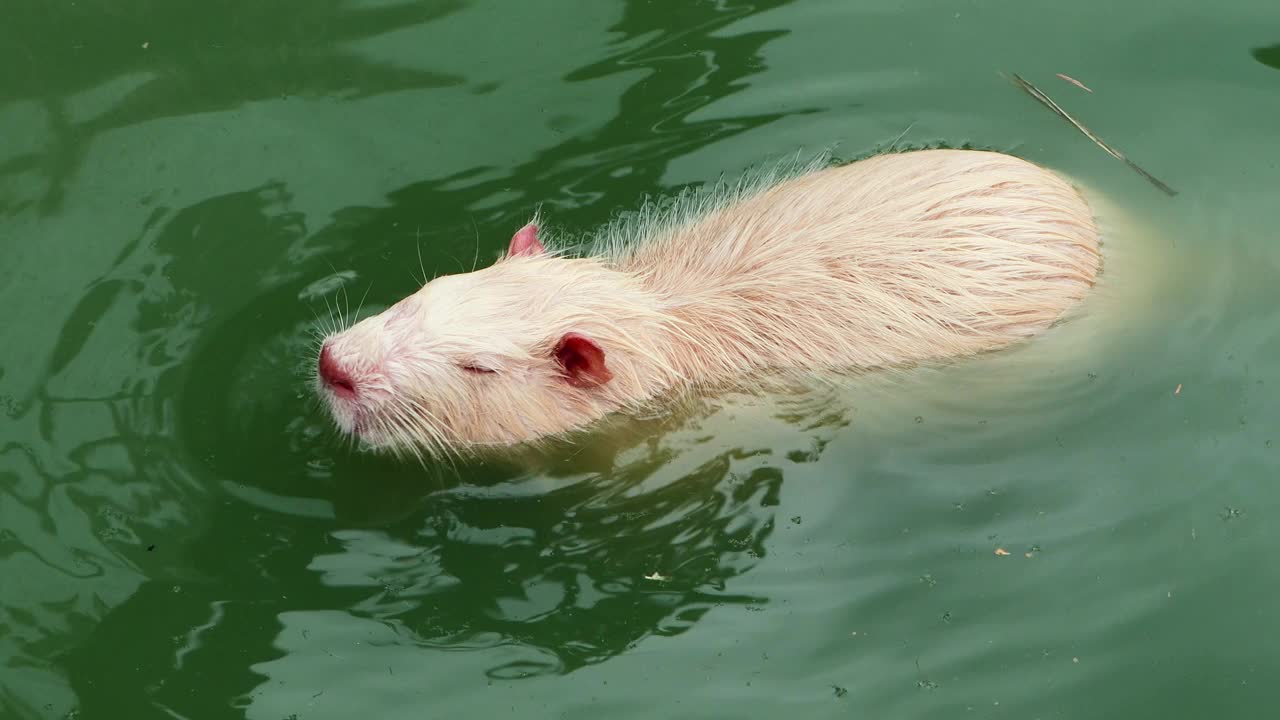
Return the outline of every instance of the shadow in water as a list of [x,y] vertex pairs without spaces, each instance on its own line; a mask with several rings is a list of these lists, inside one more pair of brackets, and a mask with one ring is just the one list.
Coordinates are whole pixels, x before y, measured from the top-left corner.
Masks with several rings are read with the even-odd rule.
[[1280,70],[1280,44],[1277,44],[1269,46],[1256,48],[1250,51],[1253,58],[1264,65],[1274,69]]

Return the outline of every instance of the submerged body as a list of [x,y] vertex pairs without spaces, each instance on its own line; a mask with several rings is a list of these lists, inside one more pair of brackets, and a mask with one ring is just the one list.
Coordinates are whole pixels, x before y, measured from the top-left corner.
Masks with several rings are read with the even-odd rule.
[[685,202],[666,212],[651,208],[636,221],[605,230],[592,252],[577,258],[543,248],[532,223],[514,236],[508,254],[486,269],[436,279],[385,312],[323,340],[318,367],[319,385],[339,426],[372,446],[419,454],[534,441],[583,428],[610,413],[635,408],[676,391],[734,384],[757,376],[827,373],[957,359],[1004,347],[1046,329],[1085,298],[1100,268],[1098,227],[1088,203],[1071,184],[1046,169],[1007,155],[983,151],[928,150],[875,157],[843,166],[806,169],[786,178],[766,177],[749,187],[704,203]]

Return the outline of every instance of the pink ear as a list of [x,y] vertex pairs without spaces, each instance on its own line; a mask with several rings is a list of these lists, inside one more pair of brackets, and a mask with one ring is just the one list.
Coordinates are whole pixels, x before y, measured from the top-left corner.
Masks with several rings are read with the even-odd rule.
[[544,253],[544,248],[538,239],[536,225],[530,222],[515,233],[510,242],[508,256],[532,256]]
[[612,378],[612,372],[606,367],[605,354],[601,347],[587,337],[574,333],[568,333],[563,337],[554,350],[555,357],[570,384],[576,387],[591,387],[607,384]]

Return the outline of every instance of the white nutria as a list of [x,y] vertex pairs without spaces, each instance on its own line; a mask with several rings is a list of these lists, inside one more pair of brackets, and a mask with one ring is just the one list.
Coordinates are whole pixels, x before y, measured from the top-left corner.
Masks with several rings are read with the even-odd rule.
[[910,365],[963,358],[1004,347],[1049,328],[1086,298],[1100,269],[1098,226],[1088,202],[1069,181],[1033,163],[994,151],[926,150],[882,155],[830,168],[825,159],[787,172],[767,173],[728,191],[686,196],[669,207],[649,206],[634,220],[612,224],[597,235],[590,252],[578,255],[546,247],[534,222],[515,233],[506,254],[489,268],[436,278],[387,310],[322,339],[317,365],[318,385],[338,426],[368,446],[416,456],[462,453],[484,447],[535,443],[582,429],[613,413],[633,411],[678,393],[808,375]]

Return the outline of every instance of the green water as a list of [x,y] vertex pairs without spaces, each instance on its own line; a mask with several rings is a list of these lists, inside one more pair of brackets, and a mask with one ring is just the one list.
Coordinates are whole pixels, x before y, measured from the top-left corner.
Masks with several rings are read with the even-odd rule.
[[[3,718],[797,718],[1262,718],[1275,711],[1277,544],[1280,356],[1276,191],[1280,188],[1280,13],[1273,0],[1137,3],[613,0],[209,2],[10,0],[0,31],[0,707]],[[1016,375],[975,386],[981,363],[835,409],[823,403],[678,425],[620,451],[520,465],[465,465],[428,472],[351,452],[335,439],[303,381],[313,321],[349,295],[374,312],[414,289],[415,279],[489,261],[537,206],[561,229],[583,232],[643,199],[801,150],[859,155],[902,136],[905,144],[964,143],[1007,149],[1074,175],[1131,213],[1164,253],[1196,268],[1038,383]],[[1017,71],[1178,192],[1168,198],[1000,77]]]

